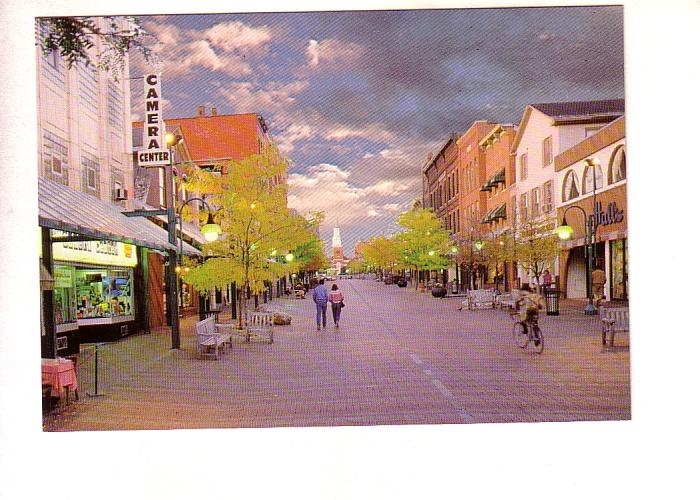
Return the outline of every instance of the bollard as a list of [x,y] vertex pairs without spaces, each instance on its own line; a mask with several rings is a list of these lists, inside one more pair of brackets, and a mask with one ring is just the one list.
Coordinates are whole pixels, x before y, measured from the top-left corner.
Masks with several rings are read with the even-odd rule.
[[104,344],[94,343],[95,352],[94,373],[94,393],[92,394],[88,393],[89,396],[93,397],[104,396],[104,394],[98,393],[98,346]]

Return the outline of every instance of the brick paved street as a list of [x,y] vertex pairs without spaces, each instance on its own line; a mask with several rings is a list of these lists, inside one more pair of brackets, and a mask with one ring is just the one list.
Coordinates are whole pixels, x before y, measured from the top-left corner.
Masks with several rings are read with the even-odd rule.
[[622,336],[620,349],[602,352],[597,318],[584,316],[580,304],[565,305],[559,318],[541,315],[540,323],[547,340],[543,355],[518,349],[510,339],[511,321],[503,310],[457,311],[460,298],[436,299],[429,295],[368,280],[344,280],[337,282],[347,298],[340,327],[316,331],[312,300],[277,299],[271,304],[293,314],[292,326],[276,326],[274,344],[238,342],[218,360],[196,358],[192,317],[183,323],[182,349],[171,351],[169,330],[134,336],[100,347],[98,391],[105,395],[93,398],[93,348],[84,346],[79,367],[81,401],[43,419],[45,431],[92,430],[415,424],[596,420],[618,420],[631,418],[628,338]]

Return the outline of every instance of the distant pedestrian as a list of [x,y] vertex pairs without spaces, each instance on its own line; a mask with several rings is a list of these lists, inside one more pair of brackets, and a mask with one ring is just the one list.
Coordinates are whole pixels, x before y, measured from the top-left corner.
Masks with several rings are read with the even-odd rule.
[[341,308],[344,307],[344,298],[342,292],[338,288],[338,284],[333,284],[331,288],[330,299],[333,317],[334,322],[336,327],[339,327],[339,321],[341,312]]
[[596,308],[599,307],[600,303],[604,297],[604,286],[607,280],[604,272],[599,265],[598,265],[591,275],[593,297],[595,302]]
[[542,276],[544,288],[546,290],[552,287],[552,276],[549,271],[548,269],[545,269],[543,274]]
[[328,290],[325,286],[323,277],[321,278],[318,285],[313,290],[312,296],[313,300],[316,305],[316,312],[317,330],[321,330],[321,323],[324,329],[326,328],[327,316],[327,305],[329,298]]

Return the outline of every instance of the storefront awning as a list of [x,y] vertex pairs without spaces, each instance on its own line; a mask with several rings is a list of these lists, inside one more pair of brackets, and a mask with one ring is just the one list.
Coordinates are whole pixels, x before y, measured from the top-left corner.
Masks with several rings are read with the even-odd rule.
[[493,220],[504,219],[506,218],[506,206],[507,205],[503,204],[496,208],[493,213],[492,216]]
[[[38,178],[39,226],[103,240],[119,241],[157,250],[165,251],[178,248],[168,242],[168,232],[143,217],[128,217],[122,214],[120,208],[93,196],[46,179]],[[185,255],[201,255],[200,251],[185,242],[182,249]]]

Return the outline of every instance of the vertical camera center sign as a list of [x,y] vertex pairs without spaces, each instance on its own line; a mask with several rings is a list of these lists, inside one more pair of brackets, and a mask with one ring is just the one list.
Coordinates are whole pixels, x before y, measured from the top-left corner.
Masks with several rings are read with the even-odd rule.
[[138,165],[146,168],[163,166],[170,164],[170,153],[165,142],[165,125],[162,119],[161,94],[160,74],[149,74],[144,76],[144,85],[145,107],[143,134],[143,143],[146,149],[138,151]]

